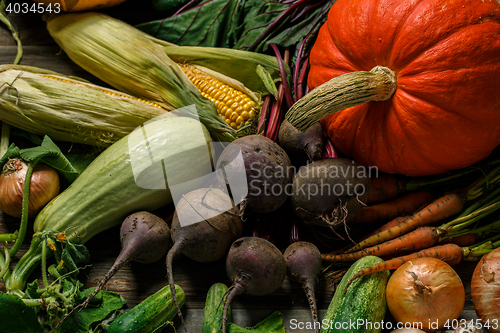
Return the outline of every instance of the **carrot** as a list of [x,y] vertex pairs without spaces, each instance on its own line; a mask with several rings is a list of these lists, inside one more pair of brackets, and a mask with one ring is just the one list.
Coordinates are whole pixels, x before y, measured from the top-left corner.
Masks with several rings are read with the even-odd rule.
[[343,293],[345,294],[350,284],[356,279],[371,274],[388,270],[394,270],[398,268],[406,262],[417,258],[428,257],[436,258],[444,261],[451,265],[457,264],[461,262],[463,257],[462,248],[456,244],[450,243],[451,244],[440,245],[425,249],[420,251],[381,262],[361,270],[354,275],[348,282]]
[[373,223],[387,220],[391,220],[399,216],[410,214],[416,211],[424,205],[429,204],[432,200],[432,195],[430,192],[422,191],[420,192],[414,192],[395,199],[391,201],[364,207],[356,216],[355,222],[360,223]]
[[478,239],[478,235],[475,233],[468,233],[463,235],[448,237],[450,238],[446,238],[441,241],[440,240],[440,244],[449,244],[451,243],[460,246],[464,247],[465,246],[469,246],[475,244]]
[[380,174],[376,176],[378,177],[371,178],[371,188],[367,202],[369,204],[375,203],[382,202],[393,199],[398,196],[405,192],[404,186],[400,181],[399,177],[394,175],[384,174]]
[[331,254],[322,255],[322,259],[326,261],[336,262],[337,261],[355,261],[363,257],[370,255],[379,256],[379,257],[392,256],[397,253],[414,251],[427,248],[433,246],[439,242],[445,232],[438,228],[432,227],[422,227],[399,237],[385,242],[381,244],[360,250],[356,252],[333,255]]
[[363,240],[345,252],[346,253],[350,253],[355,252],[367,247],[376,245],[404,234],[419,227],[426,226],[461,212],[466,201],[461,192],[451,192],[437,199],[414,214],[406,218],[404,217],[399,217],[394,220],[389,222],[394,227],[387,228]]

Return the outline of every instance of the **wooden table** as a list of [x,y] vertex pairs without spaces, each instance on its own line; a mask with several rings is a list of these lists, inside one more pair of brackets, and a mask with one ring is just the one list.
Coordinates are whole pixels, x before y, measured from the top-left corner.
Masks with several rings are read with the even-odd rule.
[[[12,14],[8,16],[17,24],[23,44],[24,54],[21,64],[35,66],[59,72],[63,74],[80,76],[94,83],[106,85],[76,65],[66,56],[54,42],[46,30],[41,16],[37,14]],[[300,322],[310,321],[310,314],[307,302],[300,286],[286,279],[281,288],[271,296],[263,297],[238,296],[233,303],[233,321],[241,326],[253,326],[275,310],[280,310],[285,316],[287,332],[308,332],[304,330],[290,330],[290,320],[295,319]],[[225,273],[224,260],[210,264],[199,264],[181,255],[174,263],[174,279],[186,292],[186,301],[183,311],[189,332],[200,332],[206,294],[210,286],[216,282],[230,283]],[[165,262],[162,260],[154,264],[147,265],[132,263],[121,269],[107,284],[107,290],[119,292],[132,307],[165,285],[167,281]],[[119,229],[115,227],[98,235],[87,243],[91,256],[91,267],[84,270],[80,275],[86,287],[95,286],[111,266],[120,250]],[[138,1],[130,0],[124,4],[107,12],[132,24],[146,21],[146,18],[154,19],[157,14],[151,12],[147,5]],[[16,54],[16,45],[6,27],[0,26],[0,64],[12,63]],[[471,319],[476,318],[471,302],[469,288],[470,280],[475,263],[467,262],[455,267],[466,285],[467,297],[466,304],[461,318]],[[334,292],[334,286],[331,279],[323,279],[319,282],[317,296],[321,320]],[[0,233],[13,232],[18,228],[18,220],[5,215],[0,210]],[[20,254],[26,252],[31,236],[29,232]],[[36,269],[30,281],[41,276]],[[0,281],[0,291],[5,291],[5,287]],[[176,326],[180,328],[179,320],[175,320]],[[174,331],[167,328],[166,332]]]

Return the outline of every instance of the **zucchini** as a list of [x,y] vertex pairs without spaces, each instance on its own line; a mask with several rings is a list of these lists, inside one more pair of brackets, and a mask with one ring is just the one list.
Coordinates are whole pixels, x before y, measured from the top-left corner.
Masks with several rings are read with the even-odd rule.
[[[49,230],[57,232],[69,232],[66,236],[71,242],[84,243],[98,233],[120,224],[127,215],[140,210],[152,211],[172,203],[172,197],[163,176],[162,165],[167,172],[168,184],[178,184],[195,179],[211,172],[211,162],[207,145],[211,141],[209,133],[201,123],[193,119],[185,117],[165,117],[148,122],[139,130],[135,130],[109,147],[96,158],[69,187],[45,206],[34,221],[34,232]],[[200,183],[191,182],[190,186],[194,189]],[[144,132],[148,136],[146,141]]]
[[332,332],[353,333],[378,333],[382,331],[384,318],[387,310],[386,295],[385,291],[390,273],[386,271],[373,274],[356,279],[349,287],[345,295],[344,294],[345,287],[349,280],[360,270],[366,268],[383,261],[382,259],[375,256],[366,256],[356,261],[345,274],[337,288],[328,308],[323,320],[321,322],[321,333],[334,333]]
[[[29,249],[15,266],[9,278],[5,279],[7,290],[12,293],[20,293],[25,287],[30,274],[42,259],[43,247],[40,235],[50,232],[63,233],[70,242],[83,244],[100,232],[121,224],[124,218],[134,212],[142,210],[152,211],[172,203],[172,195],[168,187],[176,186],[176,194],[180,195],[200,186],[206,175],[212,173],[212,164],[209,150],[211,139],[208,130],[197,120],[186,117],[159,117],[147,122],[103,151],[80,175],[70,186],[46,205],[35,219],[33,228],[35,233]],[[163,177],[165,171],[168,179]]]
[[[144,333],[159,332],[167,325],[172,323],[172,321],[177,314],[177,310],[173,303],[173,300],[169,285],[167,285],[147,298],[130,310],[122,314],[111,323],[108,328],[107,333],[124,333],[128,332],[139,333]],[[175,285],[175,292],[179,307],[182,307],[185,301],[185,294],[181,286]]]

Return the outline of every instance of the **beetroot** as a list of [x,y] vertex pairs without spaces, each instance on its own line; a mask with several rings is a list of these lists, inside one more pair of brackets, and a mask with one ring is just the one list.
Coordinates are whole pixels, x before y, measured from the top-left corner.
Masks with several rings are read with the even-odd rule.
[[228,294],[224,306],[222,332],[226,333],[226,325],[228,309],[234,297],[241,294],[260,296],[271,294],[279,288],[285,279],[287,271],[287,266],[282,254],[275,245],[264,239],[256,237],[244,237],[235,241],[231,246],[228,254],[226,258],[226,271],[232,285],[227,292]]
[[316,123],[304,132],[300,131],[293,126],[285,119],[280,126],[278,140],[279,145],[284,149],[292,161],[301,164],[305,162],[311,162],[322,159],[325,139],[323,131],[320,123]]
[[335,228],[342,224],[347,228],[347,224],[353,220],[366,203],[371,187],[370,175],[371,169],[362,166],[352,160],[343,158],[330,158],[313,162],[299,169],[293,180],[291,201],[296,214],[306,222],[324,227],[330,227],[335,233]]
[[322,260],[320,251],[314,244],[305,241],[293,242],[288,246],[283,255],[287,265],[287,273],[290,280],[300,283],[307,297],[316,333],[320,332],[319,331],[318,312],[316,303],[315,290],[316,285],[322,266]]
[[[249,135],[238,139],[229,144],[221,154],[217,162],[221,182],[228,184],[236,184],[241,183],[243,177],[248,187],[248,195],[243,199],[241,211],[244,211],[246,206],[260,213],[265,213],[274,211],[280,207],[287,199],[287,188],[291,183],[293,176],[293,169],[289,158],[285,151],[275,142],[265,137],[258,135]],[[246,170],[244,174],[240,173],[242,169]],[[237,158],[241,152],[242,159]]]
[[73,309],[65,318],[77,309],[86,307],[90,301],[105,285],[111,278],[122,266],[131,261],[147,264],[155,262],[162,258],[168,251],[170,244],[170,229],[164,220],[153,214],[145,211],[141,211],[132,214],[125,218],[121,225],[120,232],[120,238],[122,249],[108,273],[104,276],[95,289],[87,298],[85,301]]
[[219,189],[207,188],[201,188],[188,193],[177,203],[172,222],[171,229],[172,239],[174,243],[167,255],[166,261],[169,283],[174,302],[177,308],[179,316],[184,325],[183,317],[176,299],[172,267],[174,257],[181,253],[189,258],[198,262],[208,263],[216,261],[224,257],[227,253],[233,241],[241,236],[243,228],[242,222],[238,209],[233,203],[228,195]]

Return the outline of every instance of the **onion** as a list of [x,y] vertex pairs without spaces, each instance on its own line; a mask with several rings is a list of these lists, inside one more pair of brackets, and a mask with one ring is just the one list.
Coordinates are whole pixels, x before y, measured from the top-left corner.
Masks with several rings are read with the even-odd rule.
[[[9,160],[4,166],[0,178],[0,209],[7,214],[17,218],[21,218],[22,212],[22,205],[23,191],[28,165],[21,159],[15,158]],[[29,196],[28,217],[35,217],[40,210],[52,199],[59,193],[60,187],[59,177],[54,168],[44,164],[37,164],[33,169],[30,185]]]
[[484,327],[489,332],[500,332],[500,248],[497,248],[484,255],[478,263],[473,273],[471,281],[471,295],[474,307],[477,315]]
[[430,332],[441,329],[446,325],[450,325],[454,319],[458,319],[463,309],[465,301],[465,291],[461,279],[452,267],[443,261],[435,258],[419,258],[407,262],[397,269],[389,279],[386,291],[388,309],[396,321],[415,327],[415,323],[421,323],[421,329]]

